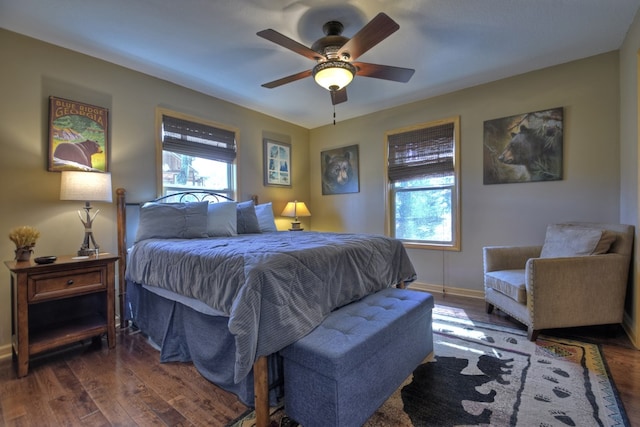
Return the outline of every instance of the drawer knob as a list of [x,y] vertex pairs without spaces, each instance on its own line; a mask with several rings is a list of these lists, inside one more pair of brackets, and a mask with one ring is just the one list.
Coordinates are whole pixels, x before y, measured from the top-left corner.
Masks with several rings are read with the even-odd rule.
[[67,285],[73,285],[74,283],[73,279],[69,279],[67,282]]

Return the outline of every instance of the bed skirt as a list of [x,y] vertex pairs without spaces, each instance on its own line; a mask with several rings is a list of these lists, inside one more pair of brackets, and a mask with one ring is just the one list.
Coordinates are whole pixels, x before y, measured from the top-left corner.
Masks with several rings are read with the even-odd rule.
[[[126,320],[132,321],[133,325],[149,338],[160,351],[160,362],[192,362],[201,375],[223,389],[233,393],[247,406],[254,406],[253,372],[238,383],[234,383],[235,339],[228,329],[228,318],[223,316],[214,316],[202,313],[184,304],[158,295],[146,289],[142,285],[127,281]],[[270,404],[275,405],[282,397],[282,358],[275,354],[268,357],[270,392]]]

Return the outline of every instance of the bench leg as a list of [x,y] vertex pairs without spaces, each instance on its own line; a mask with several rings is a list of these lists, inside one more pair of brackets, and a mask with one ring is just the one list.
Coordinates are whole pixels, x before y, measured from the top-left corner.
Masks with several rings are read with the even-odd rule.
[[491,314],[493,312],[494,306],[493,304],[486,302],[486,312],[487,314]]

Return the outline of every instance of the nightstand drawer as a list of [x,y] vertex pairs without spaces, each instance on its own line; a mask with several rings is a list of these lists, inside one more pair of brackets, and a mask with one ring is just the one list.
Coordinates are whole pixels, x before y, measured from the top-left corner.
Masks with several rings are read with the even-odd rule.
[[28,302],[34,302],[71,296],[89,292],[95,292],[101,290],[106,290],[106,272],[104,268],[95,268],[93,269],[88,269],[65,271],[43,274],[34,274],[29,276],[28,283]]

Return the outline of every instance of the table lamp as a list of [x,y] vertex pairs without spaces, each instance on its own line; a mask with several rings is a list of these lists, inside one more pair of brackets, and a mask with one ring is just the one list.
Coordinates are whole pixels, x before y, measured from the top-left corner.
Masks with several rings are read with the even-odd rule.
[[304,202],[298,202],[297,200],[293,202],[288,202],[281,214],[282,216],[289,217],[293,217],[294,220],[291,225],[290,231],[302,231],[298,217],[306,217],[311,216],[309,211]]
[[[92,232],[92,224],[100,210],[97,210],[92,216],[90,213],[91,208],[90,201],[112,202],[112,193],[111,174],[107,173],[74,171],[62,171],[61,177],[60,200],[65,200],[84,201],[85,216],[83,217],[81,211],[77,211],[79,217],[85,228],[85,233],[84,240],[78,253],[78,256],[86,256],[98,253],[99,246],[96,242]],[[94,244],[92,249],[90,244]]]

